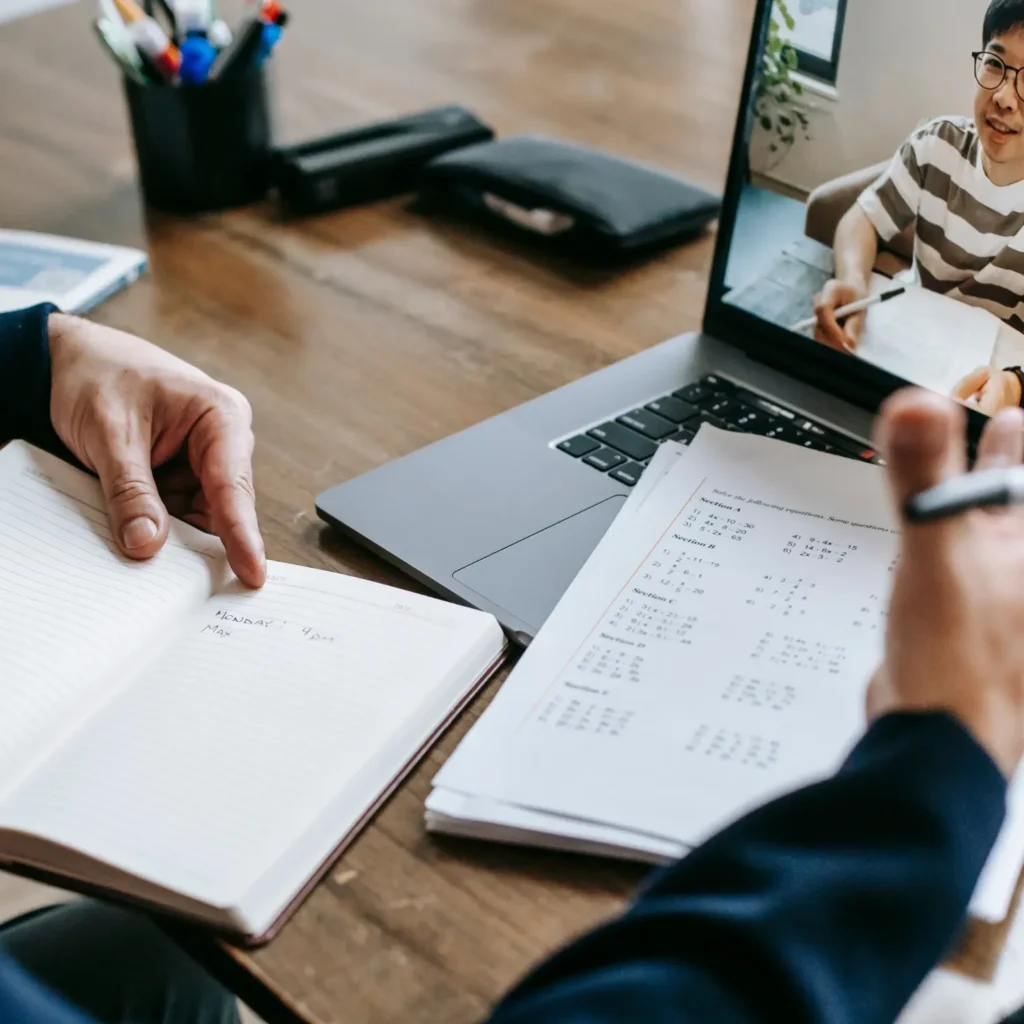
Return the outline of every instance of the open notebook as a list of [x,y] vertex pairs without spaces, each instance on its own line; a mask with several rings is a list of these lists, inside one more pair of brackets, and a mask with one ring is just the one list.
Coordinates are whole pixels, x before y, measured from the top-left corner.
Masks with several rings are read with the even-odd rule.
[[268,584],[259,592],[245,590],[230,573],[219,541],[176,521],[164,550],[148,563],[133,563],[116,553],[98,485],[91,477],[21,442],[0,450],[0,864],[74,888],[103,893],[200,921],[250,944],[266,940],[500,662],[507,644],[494,618],[475,611],[334,573],[270,562]]
[[[889,590],[898,538],[882,469],[750,435],[703,428],[690,448],[664,444],[613,524],[497,696],[439,773],[427,803],[427,826],[433,831],[656,862],[677,858],[740,815],[774,797],[833,773],[865,728],[865,689],[882,656]],[[971,903],[974,916],[993,922],[1006,918],[1024,858],[1024,775],[1010,789],[1007,821]]]

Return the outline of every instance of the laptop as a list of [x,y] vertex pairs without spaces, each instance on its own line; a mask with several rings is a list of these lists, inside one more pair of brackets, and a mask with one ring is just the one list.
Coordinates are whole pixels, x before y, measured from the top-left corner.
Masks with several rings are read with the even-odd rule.
[[[530,642],[616,516],[658,445],[670,439],[687,445],[704,423],[755,433],[832,453],[837,457],[879,462],[870,442],[873,414],[885,396],[906,383],[906,379],[790,329],[812,310],[814,295],[832,275],[832,249],[804,236],[805,204],[749,174],[755,91],[771,12],[771,0],[758,1],[701,333],[679,336],[323,493],[316,502],[320,517],[440,594],[494,614],[517,644]],[[905,126],[907,137],[924,120],[945,111],[922,111]],[[979,430],[984,418],[972,412],[972,432]],[[903,140],[891,139],[891,155]]]

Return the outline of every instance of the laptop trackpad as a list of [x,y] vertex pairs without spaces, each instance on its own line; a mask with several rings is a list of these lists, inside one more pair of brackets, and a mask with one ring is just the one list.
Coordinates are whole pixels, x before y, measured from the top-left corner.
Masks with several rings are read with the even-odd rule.
[[454,573],[454,579],[532,627],[535,635],[612,523],[626,499],[626,495],[616,495],[483,558]]

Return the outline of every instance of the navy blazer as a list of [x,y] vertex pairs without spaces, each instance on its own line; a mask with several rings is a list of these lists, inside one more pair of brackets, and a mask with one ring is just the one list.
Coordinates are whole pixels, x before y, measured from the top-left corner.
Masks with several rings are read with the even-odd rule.
[[760,1024],[891,1024],[931,969],[939,963],[959,934],[974,887],[1003,821],[1006,784],[997,767],[961,725],[944,714],[891,714],[873,725],[834,778],[781,798],[743,818],[654,879],[628,913],[571,945],[528,977],[496,1010],[491,1024]]
[[[657,874],[627,913],[576,942],[533,972],[496,1008],[490,1024],[760,1024],[889,1024],[958,936],[972,892],[1005,816],[1006,781],[987,754],[953,718],[937,713],[891,715],[873,725],[834,778],[778,799],[732,825],[675,866]],[[0,316],[0,438],[23,437],[54,451],[60,448],[49,419],[50,370],[46,331],[47,306]],[[88,1024],[13,964],[0,958],[0,1021],[4,1024]]]

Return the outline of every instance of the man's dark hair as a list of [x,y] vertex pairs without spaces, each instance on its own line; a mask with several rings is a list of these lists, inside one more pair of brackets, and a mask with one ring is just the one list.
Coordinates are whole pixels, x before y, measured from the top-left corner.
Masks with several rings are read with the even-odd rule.
[[995,38],[1018,28],[1024,28],[1024,0],[992,0],[986,13],[984,21],[982,47],[987,46]]

